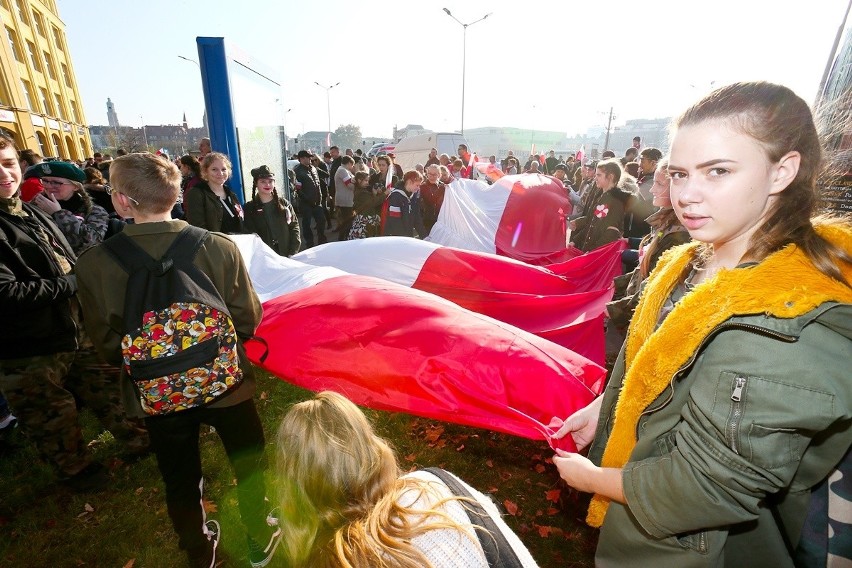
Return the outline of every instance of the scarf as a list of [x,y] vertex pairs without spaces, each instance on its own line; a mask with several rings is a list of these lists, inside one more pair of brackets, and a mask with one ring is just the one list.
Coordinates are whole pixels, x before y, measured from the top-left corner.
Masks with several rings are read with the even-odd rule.
[[[636,443],[636,430],[641,413],[665,390],[674,374],[686,363],[713,329],[734,315],[764,314],[777,318],[792,318],[800,316],[829,301],[852,303],[852,289],[817,270],[807,256],[795,244],[788,245],[750,268],[724,270],[698,285],[678,302],[660,326],[656,328],[661,308],[688,271],[700,243],[690,243],[667,251],[650,276],[628,331],[625,353],[625,374],[623,386],[615,409],[614,424],[602,458],[601,467],[621,468],[628,462]],[[817,227],[820,236],[848,251],[852,251],[852,228],[836,225]],[[602,525],[610,499],[595,494],[589,507],[587,523],[595,528]],[[841,268],[847,281],[852,283],[852,267],[846,265]]]

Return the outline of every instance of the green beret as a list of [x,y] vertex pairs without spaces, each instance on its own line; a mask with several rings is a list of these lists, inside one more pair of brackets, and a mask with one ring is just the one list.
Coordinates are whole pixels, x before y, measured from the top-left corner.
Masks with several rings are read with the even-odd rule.
[[69,179],[70,180],[85,183],[87,179],[85,172],[74,164],[60,161],[47,161],[28,167],[24,175],[24,179],[28,179],[34,177],[41,178],[46,176]]

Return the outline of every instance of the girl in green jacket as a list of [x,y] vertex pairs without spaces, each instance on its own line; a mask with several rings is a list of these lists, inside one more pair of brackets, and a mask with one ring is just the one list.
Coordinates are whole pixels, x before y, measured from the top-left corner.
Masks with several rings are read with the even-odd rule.
[[[821,159],[820,141],[808,105],[786,87],[761,82],[733,84],[711,93],[675,121],[668,171],[672,179],[671,199],[675,213],[695,241],[667,252],[649,277],[604,395],[566,420],[554,439],[570,433],[579,450],[590,446],[588,457],[558,450],[554,460],[562,478],[578,490],[594,493],[586,522],[602,528],[595,561],[600,566],[767,566],[814,565],[810,539],[801,539],[806,520],[832,513],[813,506],[812,493],[842,461],[852,443],[852,385],[847,368],[852,347],[852,229],[848,221],[813,218]],[[824,557],[836,554],[826,529]]]

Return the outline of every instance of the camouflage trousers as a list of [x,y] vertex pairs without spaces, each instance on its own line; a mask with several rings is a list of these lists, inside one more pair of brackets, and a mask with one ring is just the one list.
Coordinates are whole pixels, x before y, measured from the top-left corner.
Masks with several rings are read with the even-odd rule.
[[0,360],[0,387],[18,419],[19,428],[33,441],[40,453],[58,469],[61,475],[68,476],[78,473],[92,461],[91,453],[83,439],[79,419],[78,404],[90,408],[102,424],[123,446],[123,451],[132,454],[147,449],[149,442],[143,421],[128,419],[121,403],[119,380],[120,370],[101,361],[90,341],[82,336],[78,351],[14,359]]

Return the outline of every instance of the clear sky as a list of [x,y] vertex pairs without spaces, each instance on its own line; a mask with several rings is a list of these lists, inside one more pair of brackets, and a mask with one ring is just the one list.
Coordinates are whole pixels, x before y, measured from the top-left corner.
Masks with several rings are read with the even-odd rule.
[[527,2],[511,1],[464,2],[457,0],[378,1],[210,0],[58,0],[88,123],[106,125],[106,98],[112,98],[122,125],[178,124],[185,111],[190,126],[202,126],[203,100],[198,66],[177,56],[197,59],[196,36],[224,37],[280,73],[288,134],[327,129],[326,91],[315,85],[341,83],[330,91],[332,129],[347,123],[359,125],[365,136],[390,137],[394,125],[419,124],[435,131],[460,129],[463,28],[441,9],[445,7],[464,23],[492,14],[467,29],[467,51],[465,128],[496,126],[562,131],[572,135],[605,123],[610,106],[615,108],[615,125],[632,118],[654,118],[675,115],[711,87],[740,80],[768,80],[785,84],[812,103],[848,0],[684,0],[577,2],[572,0]]

